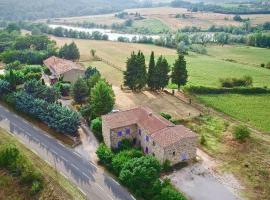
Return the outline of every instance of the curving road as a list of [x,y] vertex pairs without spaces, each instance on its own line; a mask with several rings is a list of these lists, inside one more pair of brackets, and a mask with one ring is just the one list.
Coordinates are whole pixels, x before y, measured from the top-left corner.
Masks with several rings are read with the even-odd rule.
[[9,111],[0,104],[0,126],[11,133],[41,158],[47,162],[63,175],[73,182],[90,200],[134,200],[134,197],[130,195],[130,193],[117,182],[107,174],[101,170],[93,163],[88,161],[73,150],[65,146],[55,139],[49,136],[42,130],[34,126],[22,118]]

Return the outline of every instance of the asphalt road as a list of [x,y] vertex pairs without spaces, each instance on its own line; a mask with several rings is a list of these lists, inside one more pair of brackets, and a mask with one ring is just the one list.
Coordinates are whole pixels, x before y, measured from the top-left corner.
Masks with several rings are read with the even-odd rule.
[[0,104],[0,126],[11,133],[41,158],[47,162],[63,175],[73,182],[90,200],[132,200],[134,199],[127,190],[123,187],[111,177],[100,169],[93,163],[85,159],[72,149],[65,146],[55,139],[44,133],[44,131],[34,126],[25,120],[13,113],[9,111]]

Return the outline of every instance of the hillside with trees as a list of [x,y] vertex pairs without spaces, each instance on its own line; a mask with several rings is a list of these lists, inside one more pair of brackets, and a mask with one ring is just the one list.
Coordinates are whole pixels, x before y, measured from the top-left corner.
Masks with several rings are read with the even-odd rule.
[[5,0],[1,1],[0,8],[1,12],[0,13],[0,19],[13,20],[29,20],[49,18],[65,17],[76,16],[89,15],[105,13],[113,12],[128,8],[134,7],[137,3],[133,0],[116,0],[112,1],[108,0],[79,0],[75,1],[71,0],[60,1],[54,0],[49,0],[45,1],[39,0],[27,0],[23,1],[17,0]]

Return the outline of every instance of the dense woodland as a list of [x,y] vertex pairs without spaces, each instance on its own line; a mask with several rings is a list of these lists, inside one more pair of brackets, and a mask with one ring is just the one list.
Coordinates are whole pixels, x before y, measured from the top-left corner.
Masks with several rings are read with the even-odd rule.
[[52,18],[73,16],[77,16],[97,14],[112,12],[118,11],[127,8],[134,7],[137,3],[133,0],[80,0],[75,1],[73,0],[63,0],[65,1],[49,0],[44,1],[42,0],[23,0],[25,1],[17,0],[2,0],[0,4],[0,19],[17,20],[28,20],[48,18]]

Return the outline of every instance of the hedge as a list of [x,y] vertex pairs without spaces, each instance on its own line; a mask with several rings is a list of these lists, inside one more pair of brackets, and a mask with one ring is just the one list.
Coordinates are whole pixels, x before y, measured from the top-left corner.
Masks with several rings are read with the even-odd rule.
[[243,87],[229,88],[218,88],[199,86],[188,86],[190,87],[185,87],[185,91],[195,94],[224,94],[228,93],[237,94],[265,94],[270,93],[270,89],[266,88],[257,87],[247,88]]

